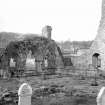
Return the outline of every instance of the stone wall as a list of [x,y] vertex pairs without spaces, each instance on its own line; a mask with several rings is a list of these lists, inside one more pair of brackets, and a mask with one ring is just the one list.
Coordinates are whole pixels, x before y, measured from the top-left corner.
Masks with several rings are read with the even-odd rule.
[[[105,70],[105,0],[102,0],[102,14],[99,27],[98,28],[97,34],[95,39],[94,40],[88,52],[87,52],[79,57],[73,59],[74,61],[74,63],[77,63],[75,65],[79,64],[84,65],[86,65],[88,68],[89,65],[93,65],[94,66],[93,56],[94,54],[98,54],[100,56],[99,61],[100,59],[100,65],[99,69],[101,70]],[[98,57],[97,59],[97,64],[98,62]]]
[[[52,40],[46,39],[48,38],[40,37],[37,36],[32,39],[30,39],[12,42],[7,46],[6,51],[5,49],[6,55],[4,52],[5,57],[4,58],[8,57],[6,58],[9,59],[4,61],[8,61],[7,65],[2,67],[6,67],[10,68],[10,67],[9,63],[11,58],[13,58],[16,63],[16,68],[14,69],[19,70],[26,70],[26,66],[27,66],[26,64],[27,58],[29,54],[30,50],[32,53],[31,55],[34,57],[33,60],[35,57],[35,69],[33,70],[37,70],[39,72],[43,72],[43,70],[48,70],[49,73],[54,73],[57,68],[60,68],[58,67],[63,66],[63,62],[62,57],[59,52],[57,48],[57,47],[56,43]],[[48,62],[48,65],[49,66],[45,67],[44,62],[46,58]],[[31,60],[33,59],[31,58],[30,58]],[[59,65],[58,63],[59,60]],[[7,63],[2,63],[5,64]]]

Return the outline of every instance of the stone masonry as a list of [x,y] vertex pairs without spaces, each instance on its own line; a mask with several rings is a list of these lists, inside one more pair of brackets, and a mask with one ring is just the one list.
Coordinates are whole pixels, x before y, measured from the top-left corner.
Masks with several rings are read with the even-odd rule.
[[105,0],[102,0],[102,8],[101,15],[102,13],[100,23],[98,29],[96,37],[93,42],[89,50],[84,54],[78,58],[77,57],[77,61],[78,61],[80,62],[75,65],[86,65],[84,66],[89,67],[89,65],[92,65],[94,68],[94,66],[99,68],[101,70],[105,70]]

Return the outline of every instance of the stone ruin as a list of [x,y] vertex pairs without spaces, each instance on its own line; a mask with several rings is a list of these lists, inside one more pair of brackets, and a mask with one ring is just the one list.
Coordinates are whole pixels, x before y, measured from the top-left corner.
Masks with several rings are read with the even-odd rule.
[[97,68],[101,70],[105,70],[105,0],[102,0],[102,8],[101,15],[102,13],[100,23],[98,29],[98,31],[96,37],[93,42],[90,48],[87,52],[80,56],[76,58],[76,62],[75,62],[74,66],[83,66],[85,68],[89,68],[87,69],[92,68]]
[[[51,33],[52,29],[51,26],[45,26],[42,30],[42,36],[37,35],[35,34],[31,34],[21,35],[17,40],[13,41],[10,42],[6,47],[3,54],[0,56],[1,66],[1,71],[11,77],[11,76],[15,74],[18,75],[20,72],[20,74],[24,74],[24,70],[25,71],[27,75],[28,72],[32,72],[32,74],[37,73],[44,73],[42,72],[49,74],[54,74],[56,71],[61,69],[64,68],[64,61],[63,56],[60,49],[54,40],[51,39]],[[17,73],[14,73],[15,72]]]
[[89,61],[86,63],[91,64],[95,67],[99,67],[102,71],[103,70],[105,69],[105,28],[104,30],[105,26],[105,0],[102,0],[102,10],[101,14],[103,14],[101,16],[100,25],[99,25],[97,34],[95,39],[92,44],[90,48],[89,54],[87,60]]

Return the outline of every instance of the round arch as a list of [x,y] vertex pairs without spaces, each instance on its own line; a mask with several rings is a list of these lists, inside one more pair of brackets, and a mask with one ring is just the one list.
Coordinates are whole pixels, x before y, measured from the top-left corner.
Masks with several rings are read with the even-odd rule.
[[101,67],[101,61],[100,54],[98,53],[94,53],[92,56],[92,63],[93,67]]

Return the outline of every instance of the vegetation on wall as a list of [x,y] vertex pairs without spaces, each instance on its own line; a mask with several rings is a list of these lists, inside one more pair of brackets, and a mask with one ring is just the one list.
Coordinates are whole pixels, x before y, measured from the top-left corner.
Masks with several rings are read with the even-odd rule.
[[24,37],[24,39],[15,41],[12,41],[6,46],[5,51],[3,55],[5,59],[4,61],[2,56],[1,58],[2,62],[5,62],[3,63],[7,65],[4,67],[9,66],[9,62],[8,64],[6,61],[10,62],[10,59],[13,58],[16,63],[16,67],[19,69],[24,69],[27,56],[30,50],[32,52],[32,56],[36,58],[36,60],[38,56],[40,56],[44,58],[42,59],[47,58],[48,60],[48,68],[56,68],[55,59],[56,61],[56,56],[55,51],[56,43],[52,40],[48,40],[48,39],[44,37],[34,36],[33,38],[29,37]]

